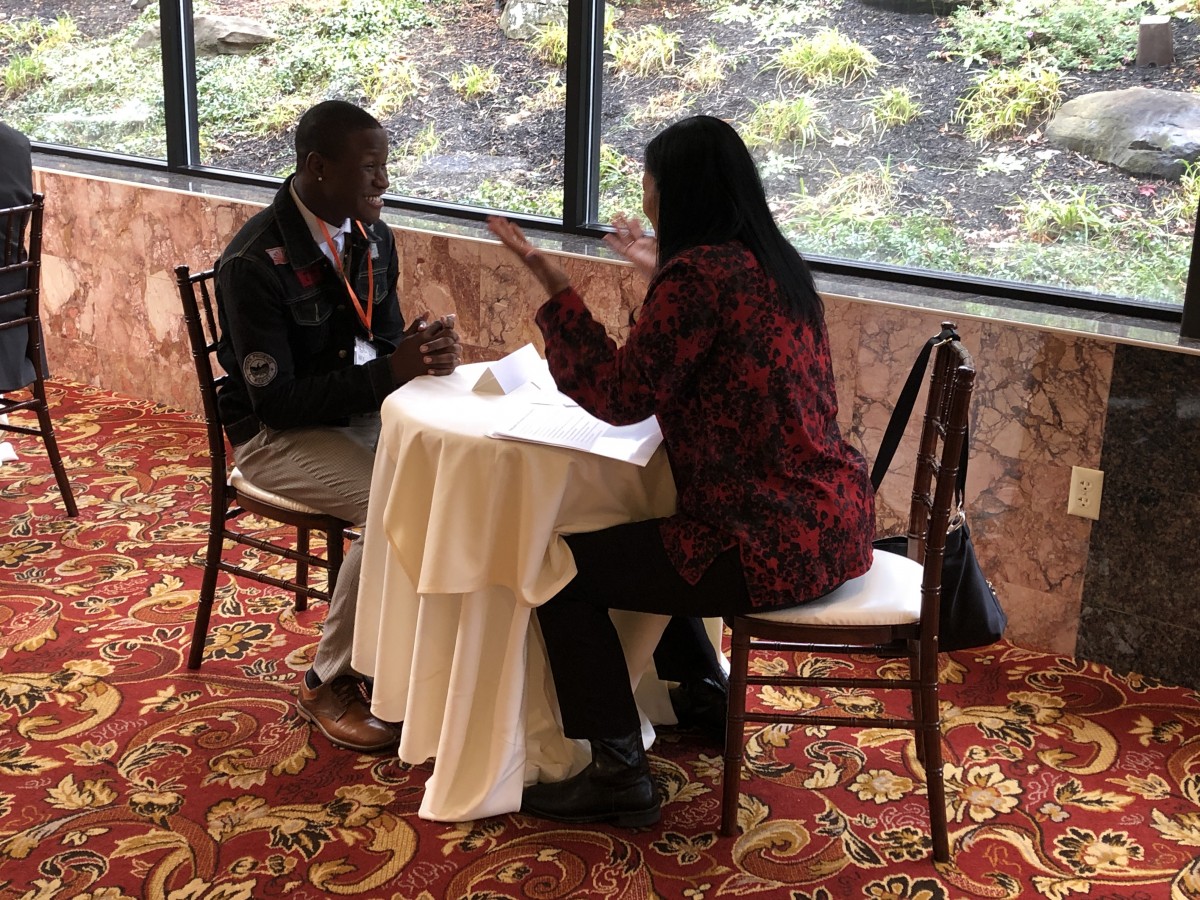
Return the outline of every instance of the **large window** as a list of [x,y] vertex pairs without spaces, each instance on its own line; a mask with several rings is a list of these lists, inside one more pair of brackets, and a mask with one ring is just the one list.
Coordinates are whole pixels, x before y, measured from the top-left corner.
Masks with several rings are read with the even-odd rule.
[[166,158],[162,59],[157,29],[157,10],[138,11],[124,4],[95,4],[82,0],[40,6],[55,11],[53,15],[39,14],[24,0],[0,0],[0,117],[35,141],[161,160]]
[[[935,4],[928,0],[506,0],[343,0],[161,0],[162,50],[157,37],[161,7],[60,0],[54,20],[19,0],[0,0],[3,117],[39,142],[160,159],[182,171],[218,170],[277,178],[292,170],[291,129],[301,111],[327,96],[357,101],[383,121],[393,140],[393,190],[401,203],[475,216],[493,208],[566,230],[593,231],[617,212],[639,210],[641,150],[656,131],[685,115],[708,112],[733,122],[756,155],[774,209],[788,234],[818,267],[1106,308],[1131,306],[1161,318],[1180,316],[1200,192],[1200,170],[1181,160],[1169,174],[1139,174],[1106,161],[1106,150],[1072,150],[1049,123],[1066,102],[1100,92],[1147,86],[1191,98],[1199,87],[1200,0],[991,0],[938,6],[943,16],[889,10]],[[1142,16],[1168,15],[1177,62],[1159,67],[1133,65]],[[183,52],[184,23],[194,23],[196,52]]]
[[[253,20],[255,27],[244,24],[243,51],[234,55],[197,41],[196,77],[200,157],[205,165],[283,176],[294,167],[290,130],[306,107],[331,96],[358,102],[383,122],[393,139],[393,191],[411,197],[529,213],[558,219],[562,217],[566,14],[564,5],[558,22],[509,28],[515,37],[507,38],[491,0],[464,3],[445,0],[343,0],[306,4],[284,1],[244,0],[223,5]],[[196,20],[207,29],[214,19]]]
[[[1200,86],[1190,58],[1171,68],[1134,67],[1139,15],[1157,4],[1101,0],[1057,0],[1053,5],[1004,0],[960,6],[950,17],[902,14],[851,0],[722,0],[685,4],[614,1],[605,30],[604,129],[600,176],[604,207],[628,207],[638,192],[635,181],[639,148],[661,126],[690,113],[704,112],[733,121],[755,154],[776,214],[795,244],[805,253],[871,264],[1025,283],[1053,290],[1095,292],[1168,307],[1182,304],[1197,201],[1197,170],[1180,164],[1181,181],[1132,173],[1073,151],[1047,137],[1047,121],[1070,98],[1137,85],[1178,90]],[[1176,19],[1181,56],[1196,28],[1189,19]]]

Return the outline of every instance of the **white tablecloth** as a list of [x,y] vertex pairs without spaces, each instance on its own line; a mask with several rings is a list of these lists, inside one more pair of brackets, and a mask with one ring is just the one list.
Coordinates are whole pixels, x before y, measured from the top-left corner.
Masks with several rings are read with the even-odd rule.
[[[645,468],[587,453],[486,437],[491,430],[514,422],[523,401],[514,396],[476,394],[470,391],[485,364],[462,366],[452,377],[420,377],[392,394],[384,404],[365,541],[353,654],[353,668],[375,678],[373,714],[388,721],[404,721],[398,756],[410,764],[436,760],[418,815],[436,821],[461,821],[518,810],[524,784],[564,778],[587,762],[587,750],[562,735],[551,677],[531,610],[556,594],[575,574],[573,558],[562,536],[673,513],[675,489],[662,448]],[[666,622],[666,617],[613,612],[637,688]],[[654,736],[648,721],[673,722],[668,698],[656,678],[637,689],[647,747]]]

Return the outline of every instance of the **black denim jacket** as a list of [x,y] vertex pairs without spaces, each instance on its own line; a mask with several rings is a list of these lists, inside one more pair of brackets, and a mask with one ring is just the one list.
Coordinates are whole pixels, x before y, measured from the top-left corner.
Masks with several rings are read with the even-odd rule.
[[401,338],[405,326],[397,298],[398,260],[394,239],[386,224],[365,225],[366,238],[356,229],[346,237],[350,250],[347,272],[360,300],[368,295],[368,254],[372,260],[374,289],[372,327],[378,357],[364,364],[354,364],[355,337],[368,338],[340,276],[314,239],[289,191],[290,177],[269,207],[251,218],[233,239],[218,262],[216,289],[221,334],[217,359],[231,377],[219,393],[219,409],[229,440],[236,445],[252,438],[263,424],[276,429],[347,424],[350,416],[376,411],[395,386],[387,358]]

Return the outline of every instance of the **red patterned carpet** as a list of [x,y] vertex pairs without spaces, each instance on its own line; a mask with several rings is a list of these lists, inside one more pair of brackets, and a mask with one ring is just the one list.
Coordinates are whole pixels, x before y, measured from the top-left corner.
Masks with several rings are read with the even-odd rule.
[[[455,824],[423,822],[414,816],[429,768],[333,748],[292,711],[292,690],[314,646],[322,609],[293,615],[290,598],[248,583],[222,582],[207,661],[200,675],[184,668],[207,509],[203,427],[188,416],[85,387],[56,385],[51,402],[82,515],[65,518],[40,444],[16,437],[20,460],[0,469],[0,899],[23,900],[227,900],[339,896],[391,900],[534,898],[754,898],[912,900],[970,897],[1200,898],[1200,694],[1006,644],[942,657],[943,705],[954,865],[936,868],[930,859],[923,782],[909,737],[898,732],[772,726],[756,730],[749,744],[738,839],[718,838],[720,753],[687,735],[663,733],[651,754],[664,801],[662,823],[647,831],[558,827],[519,815]],[[812,707],[818,699],[798,690],[758,698],[768,705]],[[868,699],[843,692],[832,704],[862,706]]]

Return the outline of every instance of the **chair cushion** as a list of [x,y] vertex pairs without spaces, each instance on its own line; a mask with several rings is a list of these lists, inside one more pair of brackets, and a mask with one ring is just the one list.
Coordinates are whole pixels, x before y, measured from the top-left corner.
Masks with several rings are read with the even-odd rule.
[[753,614],[752,618],[784,624],[819,626],[856,626],[910,624],[920,620],[922,565],[899,554],[876,551],[872,565],[867,573],[851,580],[821,598],[792,608]]
[[251,482],[242,474],[238,468],[234,467],[229,475],[229,483],[241,494],[257,501],[295,512],[313,515],[324,515],[321,511],[302,503],[258,487]]

